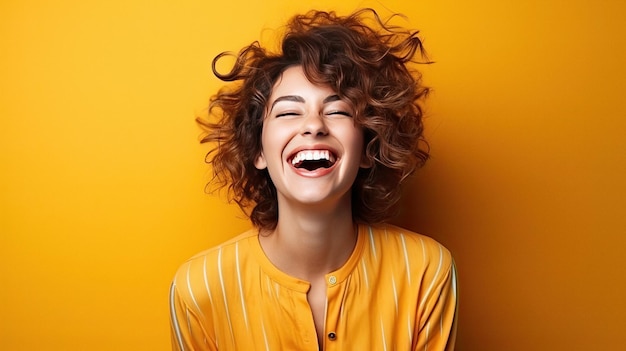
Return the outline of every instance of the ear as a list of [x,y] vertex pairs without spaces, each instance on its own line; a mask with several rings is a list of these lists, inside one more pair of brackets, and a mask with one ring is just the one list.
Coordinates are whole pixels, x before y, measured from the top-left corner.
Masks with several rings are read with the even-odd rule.
[[368,142],[367,137],[366,139],[364,135],[363,147],[361,153],[361,158],[359,166],[362,169],[368,169],[373,167],[374,160],[373,157],[369,157],[367,151],[369,143],[370,144],[371,140]]
[[359,167],[365,169],[372,168],[373,164],[373,161],[367,156],[365,152],[363,152],[363,153]]
[[257,169],[262,170],[266,168],[267,168],[267,164],[266,160],[262,151],[261,151],[257,157],[254,164]]

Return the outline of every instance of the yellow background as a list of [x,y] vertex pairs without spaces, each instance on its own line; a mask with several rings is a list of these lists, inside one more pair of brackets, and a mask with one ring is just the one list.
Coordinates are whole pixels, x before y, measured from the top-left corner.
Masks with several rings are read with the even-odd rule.
[[626,344],[626,273],[626,101],[626,5],[619,1],[503,1],[499,0],[341,1],[256,1],[37,0],[3,1],[0,9],[0,350],[168,350],[169,342],[167,294],[171,277],[182,260],[247,228],[237,209],[202,191],[209,174],[202,160],[206,149],[197,143],[199,131],[193,122],[219,84],[210,74],[210,59],[222,50],[236,50],[258,37],[273,38],[272,31],[293,13],[314,7],[345,12],[360,6],[376,6],[382,13],[401,12],[409,16],[408,25],[421,29],[427,48],[436,64],[424,68],[424,81],[435,89],[428,101],[427,135],[432,147],[432,159],[408,186],[398,223],[438,239],[452,250],[458,263],[461,294],[458,350],[616,350]]

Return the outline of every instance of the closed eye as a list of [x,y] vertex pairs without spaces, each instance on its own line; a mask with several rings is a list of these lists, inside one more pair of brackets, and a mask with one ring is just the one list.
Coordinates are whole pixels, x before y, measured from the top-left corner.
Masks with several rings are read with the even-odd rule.
[[283,112],[281,113],[276,114],[276,117],[295,116],[299,115],[299,113],[293,112]]
[[349,117],[353,117],[351,113],[344,111],[338,110],[336,111],[331,111],[326,113],[326,115],[341,115]]

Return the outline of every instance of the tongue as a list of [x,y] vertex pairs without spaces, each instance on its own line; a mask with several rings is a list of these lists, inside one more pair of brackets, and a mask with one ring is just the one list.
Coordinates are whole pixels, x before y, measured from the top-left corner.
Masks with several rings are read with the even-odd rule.
[[329,161],[325,160],[304,160],[295,165],[297,169],[298,168],[303,168],[309,171],[311,171],[315,170],[319,168],[328,168],[332,165]]

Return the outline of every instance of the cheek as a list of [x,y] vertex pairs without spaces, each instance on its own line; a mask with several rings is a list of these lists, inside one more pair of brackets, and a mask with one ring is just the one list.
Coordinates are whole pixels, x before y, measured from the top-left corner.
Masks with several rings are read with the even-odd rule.
[[362,154],[364,150],[364,133],[362,129],[354,128],[349,129],[344,135],[345,140],[350,143],[350,147],[354,150]]
[[364,133],[362,129],[356,129],[351,132],[351,137],[350,141],[351,143],[351,147],[354,153],[356,159],[358,160],[360,168],[370,168],[372,165],[370,160],[366,157],[365,152],[365,140]]
[[283,140],[283,136],[281,135],[280,131],[275,128],[267,127],[262,130],[261,141],[261,150],[259,155],[256,160],[255,166],[260,169],[265,168],[270,164],[276,159],[280,159],[282,154],[281,149],[282,151],[281,141]]

